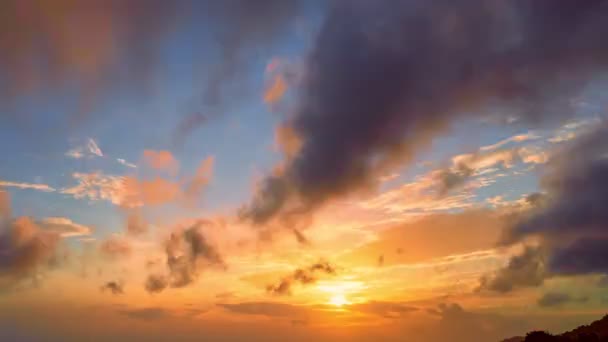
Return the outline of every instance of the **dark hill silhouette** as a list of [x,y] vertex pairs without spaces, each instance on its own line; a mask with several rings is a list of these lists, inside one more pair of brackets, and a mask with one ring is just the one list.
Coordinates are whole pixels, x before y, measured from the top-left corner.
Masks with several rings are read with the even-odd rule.
[[571,331],[566,332],[560,335],[553,335],[543,331],[536,331],[530,332],[524,337],[514,337],[501,341],[504,342],[608,342],[608,314],[601,319],[590,324],[581,326]]

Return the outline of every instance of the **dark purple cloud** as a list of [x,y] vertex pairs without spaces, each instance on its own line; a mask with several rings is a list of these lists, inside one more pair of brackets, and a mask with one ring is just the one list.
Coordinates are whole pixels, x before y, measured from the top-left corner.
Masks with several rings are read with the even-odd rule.
[[[517,243],[529,237],[536,237],[540,242],[540,246],[535,249],[538,253],[534,258],[530,257],[529,249],[523,255],[515,256],[506,267],[498,272],[494,281],[509,278],[507,287],[492,288],[496,290],[509,290],[516,286],[526,285],[531,286],[542,284],[542,278],[559,275],[608,274],[608,211],[606,207],[608,200],[608,122],[602,122],[596,127],[556,153],[548,163],[548,170],[542,180],[545,193],[540,200],[535,200],[538,205],[528,212],[517,215],[513,218],[511,227],[507,230],[503,242],[505,244]],[[500,275],[512,275],[512,265],[519,265],[518,269],[523,270],[521,279],[513,276],[504,278]]]
[[298,100],[298,107],[290,121],[302,144],[297,154],[289,160],[282,174],[268,177],[251,203],[242,209],[242,217],[256,224],[264,224],[278,215],[313,210],[328,201],[374,184],[381,171],[408,160],[421,149],[428,147],[433,138],[447,130],[455,119],[479,112],[483,106],[491,103],[508,107],[531,120],[543,118],[554,119],[567,101],[568,95],[608,64],[608,44],[604,41],[608,30],[608,3],[598,0],[573,2],[568,0],[512,1],[388,1],[352,1],[336,2],[320,29],[307,63],[306,74]]

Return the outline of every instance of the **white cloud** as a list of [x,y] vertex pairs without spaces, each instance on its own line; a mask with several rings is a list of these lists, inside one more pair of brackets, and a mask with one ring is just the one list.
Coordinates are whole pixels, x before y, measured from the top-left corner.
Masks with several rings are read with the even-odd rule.
[[13,187],[21,189],[29,189],[47,192],[52,192],[57,190],[53,188],[46,184],[34,183],[28,183],[18,182],[4,181],[0,180],[0,187]]
[[129,162],[124,159],[120,158],[116,158],[117,162],[127,167],[133,168],[137,168],[138,167],[134,164]]
[[67,157],[75,159],[79,159],[83,157],[84,157],[84,155],[81,148],[75,148],[66,152],[65,155]]
[[84,225],[78,224],[74,222],[68,218],[60,217],[50,217],[44,219],[40,221],[41,224],[46,230],[55,232],[62,237],[88,236],[92,233],[92,229],[89,227]]
[[577,121],[573,121],[568,123],[564,125],[558,130],[546,141],[553,143],[559,143],[568,141],[573,139],[583,132],[593,127],[602,120],[597,117],[588,119],[584,119]]
[[97,143],[91,138],[89,138],[87,144],[87,148],[90,153],[98,156],[102,158],[103,154]]
[[61,193],[70,195],[77,199],[81,199],[85,198],[96,201],[97,200],[106,200],[118,205],[122,202],[124,195],[124,178],[119,176],[106,175],[100,172],[86,173],[80,173],[76,172],[71,175],[78,183],[77,185],[70,187],[61,189]]
[[86,156],[91,156],[103,157],[104,155],[102,151],[95,140],[91,138],[88,138],[86,144],[83,146],[78,146],[71,149],[67,151],[64,155],[69,158],[78,159],[82,158]]

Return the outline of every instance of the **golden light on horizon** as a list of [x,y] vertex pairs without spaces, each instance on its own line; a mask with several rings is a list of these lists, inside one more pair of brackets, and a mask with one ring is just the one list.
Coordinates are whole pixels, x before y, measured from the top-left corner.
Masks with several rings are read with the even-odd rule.
[[352,301],[348,299],[349,295],[354,295],[359,298],[361,297],[359,291],[367,287],[362,283],[358,281],[344,280],[337,281],[324,281],[320,282],[317,286],[318,290],[325,293],[329,295],[329,298],[327,304],[338,307],[343,307],[341,306],[352,304]]
[[335,294],[330,298],[329,303],[330,304],[338,307],[342,307],[343,305],[350,304],[350,303],[345,297],[343,294]]

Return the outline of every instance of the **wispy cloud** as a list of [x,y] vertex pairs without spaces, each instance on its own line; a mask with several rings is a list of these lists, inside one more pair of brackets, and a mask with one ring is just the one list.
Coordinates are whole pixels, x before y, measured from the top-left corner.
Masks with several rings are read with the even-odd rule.
[[524,142],[530,140],[536,140],[542,137],[533,132],[527,132],[529,133],[515,135],[508,138],[502,140],[494,144],[481,147],[480,150],[484,151],[488,151],[496,149],[510,143],[519,142]]
[[79,159],[88,156],[93,157],[91,156],[103,157],[104,155],[97,142],[92,138],[88,138],[84,146],[78,146],[71,149],[66,152],[64,156],[75,159]]
[[99,172],[87,173],[73,173],[72,176],[78,183],[77,185],[61,189],[61,193],[70,195],[77,199],[101,200],[106,200],[118,205],[121,204],[124,194],[123,187],[124,177],[110,175],[106,175],[98,171]]
[[116,160],[118,163],[127,167],[133,168],[137,168],[137,165],[134,164],[129,162],[124,159],[120,158],[117,158]]
[[41,226],[42,226],[47,230],[55,232],[62,237],[86,236],[91,234],[92,230],[90,227],[76,223],[68,218],[62,217],[49,217],[40,221]]
[[47,192],[53,192],[57,189],[55,189],[46,184],[36,183],[15,182],[7,181],[0,180],[0,187],[13,187],[21,189],[29,189]]

